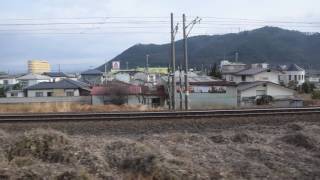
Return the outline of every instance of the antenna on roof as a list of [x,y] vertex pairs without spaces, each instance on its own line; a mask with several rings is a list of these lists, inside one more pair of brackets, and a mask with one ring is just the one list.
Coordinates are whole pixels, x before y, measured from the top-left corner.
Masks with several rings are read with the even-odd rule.
[[238,62],[239,57],[239,53],[237,52],[236,51],[235,58],[235,62]]

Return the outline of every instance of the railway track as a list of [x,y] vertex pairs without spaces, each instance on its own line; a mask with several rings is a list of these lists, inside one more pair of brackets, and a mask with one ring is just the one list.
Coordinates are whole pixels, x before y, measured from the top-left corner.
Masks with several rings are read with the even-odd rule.
[[100,113],[53,113],[39,114],[41,113],[33,114],[0,114],[0,123],[30,122],[56,122],[61,121],[65,122],[72,121],[105,121],[138,120],[171,119],[169,120],[176,119],[199,118],[230,117],[239,117],[266,116],[297,115],[320,114],[320,107],[315,107],[311,108],[288,108],[266,109],[252,109],[230,110],[217,110],[195,111],[185,111],[167,112],[163,111],[157,112],[134,112]]

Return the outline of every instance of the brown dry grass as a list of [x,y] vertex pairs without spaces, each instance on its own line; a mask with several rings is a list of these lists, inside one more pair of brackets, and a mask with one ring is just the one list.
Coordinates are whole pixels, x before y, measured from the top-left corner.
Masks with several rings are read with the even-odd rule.
[[123,105],[119,106],[115,105],[86,105],[70,103],[33,103],[31,104],[1,104],[0,107],[0,113],[46,113],[67,112],[105,112],[126,111],[144,111],[157,110],[155,109],[151,109],[146,106],[142,105]]
[[0,131],[0,140],[4,143],[0,143],[0,153],[3,157],[0,164],[0,177],[7,177],[7,179],[39,179],[43,178],[52,179],[111,179],[148,180],[209,179],[312,179],[320,179],[319,167],[320,161],[320,122],[315,122],[290,122],[282,124],[259,124],[235,125],[231,128],[220,126],[196,133],[184,132],[168,132],[145,134],[134,133],[118,135],[105,134],[95,135],[84,134],[70,135],[48,129],[41,129],[27,130],[23,133]]

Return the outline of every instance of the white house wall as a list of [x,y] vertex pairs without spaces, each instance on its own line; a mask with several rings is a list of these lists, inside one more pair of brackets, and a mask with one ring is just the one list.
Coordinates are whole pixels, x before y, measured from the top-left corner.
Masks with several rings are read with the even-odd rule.
[[277,84],[279,84],[279,73],[272,71],[270,72],[263,72],[258,74],[254,76],[254,81],[266,81],[271,82]]
[[274,97],[274,98],[279,99],[283,98],[287,98],[294,95],[294,91],[290,89],[288,89],[284,87],[280,87],[272,84],[268,84],[267,89],[267,94]]
[[245,90],[241,92],[241,98],[248,97],[258,96],[257,95],[257,91],[265,91],[267,96],[268,95],[273,97],[276,99],[286,98],[290,97],[294,95],[294,91],[290,89],[289,89],[279,86],[272,84],[267,84],[267,86],[265,87],[262,85],[250,88],[250,89]]
[[[36,93],[38,92],[42,92],[43,93],[43,97],[47,97],[47,93],[49,92],[53,92],[55,91],[51,89],[49,90],[28,90],[27,93],[27,97],[36,97]],[[74,96],[80,96],[80,93],[78,89],[67,89],[69,90],[64,90],[64,96],[66,96],[66,93],[69,92],[74,92]],[[54,93],[53,96],[55,96]]]
[[[290,74],[291,76],[291,81],[294,81],[295,80],[295,76],[297,76],[297,79],[298,85],[302,85],[305,81],[305,71],[286,71],[284,76],[285,84],[289,84],[290,80],[289,79]],[[303,76],[303,78],[299,80],[298,77],[300,74],[300,77]]]

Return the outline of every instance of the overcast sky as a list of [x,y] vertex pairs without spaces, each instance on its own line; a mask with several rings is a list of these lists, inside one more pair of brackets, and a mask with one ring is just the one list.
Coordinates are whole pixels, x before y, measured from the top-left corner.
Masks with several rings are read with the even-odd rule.
[[[196,0],[111,0],[2,0],[0,7],[0,71],[19,72],[26,71],[27,60],[34,59],[48,60],[52,65],[54,71],[58,69],[58,63],[64,71],[79,71],[101,65],[104,61],[109,60],[136,43],[153,43],[160,44],[169,42],[169,14],[174,11],[176,20],[180,22],[182,13],[186,13],[189,19],[198,16],[203,19],[202,24],[196,26],[192,35],[235,33],[245,30],[249,30],[267,25],[279,26],[284,28],[298,30],[306,32],[320,32],[320,0]],[[177,39],[182,38],[179,33]]]

